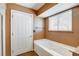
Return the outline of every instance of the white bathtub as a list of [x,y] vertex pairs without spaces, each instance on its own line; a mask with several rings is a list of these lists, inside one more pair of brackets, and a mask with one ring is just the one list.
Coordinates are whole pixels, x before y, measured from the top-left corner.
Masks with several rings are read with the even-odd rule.
[[74,47],[68,46],[57,42],[46,39],[42,39],[38,40],[35,40],[34,43],[34,51],[40,56],[72,56],[72,52],[70,52],[75,50],[75,48]]

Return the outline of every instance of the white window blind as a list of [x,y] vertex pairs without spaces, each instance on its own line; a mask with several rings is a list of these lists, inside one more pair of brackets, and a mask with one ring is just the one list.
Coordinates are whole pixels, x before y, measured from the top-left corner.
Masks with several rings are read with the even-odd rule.
[[72,10],[67,10],[69,11],[66,11],[51,17],[49,17],[49,31],[72,31]]

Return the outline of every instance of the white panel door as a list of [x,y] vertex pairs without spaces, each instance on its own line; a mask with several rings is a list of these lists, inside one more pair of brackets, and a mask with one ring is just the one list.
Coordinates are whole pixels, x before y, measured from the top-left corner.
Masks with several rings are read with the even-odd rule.
[[12,55],[16,55],[26,52],[32,51],[33,49],[33,21],[32,14],[30,14],[18,11],[12,10],[12,14],[11,25],[11,53]]

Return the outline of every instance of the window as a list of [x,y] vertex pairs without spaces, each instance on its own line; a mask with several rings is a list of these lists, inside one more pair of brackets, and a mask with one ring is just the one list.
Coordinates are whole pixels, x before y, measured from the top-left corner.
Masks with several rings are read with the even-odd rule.
[[72,31],[72,10],[68,10],[68,11],[63,12],[57,15],[50,17],[49,18],[49,29],[47,30],[52,31]]
[[43,18],[37,17],[35,17],[34,24],[34,32],[40,32],[44,30],[44,22]]

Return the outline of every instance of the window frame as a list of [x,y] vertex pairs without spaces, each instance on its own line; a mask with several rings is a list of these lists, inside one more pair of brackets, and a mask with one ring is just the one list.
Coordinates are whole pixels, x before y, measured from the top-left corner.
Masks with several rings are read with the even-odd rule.
[[[54,30],[53,29],[51,30],[49,29],[49,18],[48,18],[48,32],[73,32],[73,12],[72,9],[70,9],[71,10],[71,30],[59,30],[59,28],[60,26],[59,25],[57,26],[58,29],[57,30]],[[66,11],[60,12],[63,13],[66,12]],[[59,21],[57,20],[58,23],[59,24]],[[56,15],[54,15],[55,17]],[[67,11],[68,11],[68,10]],[[60,13],[59,14],[60,14]]]

